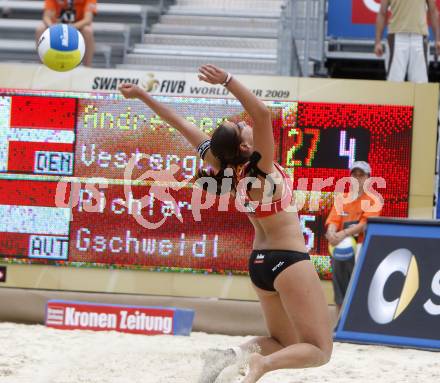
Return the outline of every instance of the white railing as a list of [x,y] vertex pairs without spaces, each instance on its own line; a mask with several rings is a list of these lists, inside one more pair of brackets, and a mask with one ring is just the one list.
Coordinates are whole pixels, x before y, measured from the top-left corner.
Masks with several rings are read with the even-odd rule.
[[305,76],[309,76],[311,65],[316,66],[318,71],[322,70],[324,65],[325,20],[326,10],[326,0],[285,0],[281,7],[282,8],[279,31],[278,46],[279,73],[282,75]]

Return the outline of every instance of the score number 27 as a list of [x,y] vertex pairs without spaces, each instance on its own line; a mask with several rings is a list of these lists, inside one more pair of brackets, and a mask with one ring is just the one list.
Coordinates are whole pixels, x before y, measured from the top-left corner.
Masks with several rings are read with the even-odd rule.
[[295,153],[303,146],[304,142],[304,134],[310,135],[311,133],[312,137],[311,144],[304,162],[306,166],[310,167],[314,158],[318,145],[320,138],[320,130],[312,128],[305,128],[303,134],[303,131],[296,128],[291,128],[288,133],[288,137],[293,137],[293,143],[287,154],[287,158],[286,163],[288,167],[303,166],[302,160],[295,159]]
[[[288,137],[293,137],[293,143],[289,151],[288,149],[286,163],[287,167],[298,167],[303,166],[303,161],[299,159],[295,159],[295,154],[304,146],[304,135],[311,135],[311,143],[304,161],[304,166],[311,167],[317,151],[321,136],[321,130],[314,128],[305,128],[303,133],[302,129],[295,128],[291,128],[288,133]],[[347,139],[347,130],[341,130],[339,136],[339,157],[348,157],[348,167],[350,168],[355,159],[356,145],[356,138],[351,138]]]

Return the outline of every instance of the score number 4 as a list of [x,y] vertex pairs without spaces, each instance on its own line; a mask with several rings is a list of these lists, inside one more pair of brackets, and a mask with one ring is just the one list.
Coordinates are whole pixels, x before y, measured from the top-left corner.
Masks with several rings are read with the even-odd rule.
[[293,137],[293,144],[289,150],[287,154],[287,158],[286,163],[288,167],[303,166],[302,161],[295,159],[295,153],[303,146],[304,142],[304,135],[312,135],[311,144],[306,157],[304,161],[304,166],[310,167],[315,156],[320,138],[320,130],[312,128],[305,128],[303,134],[303,131],[297,128],[291,128],[288,133],[288,137]]
[[348,141],[348,150],[347,147],[347,133],[344,129],[340,133],[339,157],[348,157],[348,168],[351,168],[352,165],[355,160],[356,144],[356,139],[351,137]]

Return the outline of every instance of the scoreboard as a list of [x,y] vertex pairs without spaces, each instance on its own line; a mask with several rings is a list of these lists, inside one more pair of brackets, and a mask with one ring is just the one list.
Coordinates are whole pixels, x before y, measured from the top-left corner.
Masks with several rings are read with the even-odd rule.
[[[237,211],[231,202],[226,209],[218,209],[218,200],[211,208],[200,211],[200,220],[194,213],[192,181],[199,169],[206,166],[180,134],[138,100],[124,100],[119,94],[75,93],[0,89],[0,257],[11,263],[38,263],[73,266],[166,270],[241,274],[247,272],[247,259],[252,247],[253,230],[245,215]],[[356,160],[365,160],[371,164],[374,176],[385,178],[386,188],[377,190],[384,198],[383,216],[406,217],[408,213],[409,180],[413,108],[408,106],[317,103],[294,101],[266,101],[267,107],[271,110],[276,148],[274,157],[293,178],[297,201],[302,201],[299,216],[307,246],[322,277],[328,277],[330,270],[324,224],[332,206],[336,182],[349,175],[349,167]],[[239,102],[229,99],[155,96],[159,101],[164,102],[209,135],[224,117],[234,121],[249,119]],[[164,177],[159,184],[152,181],[149,175],[152,171]],[[163,198],[163,190],[170,199]]]

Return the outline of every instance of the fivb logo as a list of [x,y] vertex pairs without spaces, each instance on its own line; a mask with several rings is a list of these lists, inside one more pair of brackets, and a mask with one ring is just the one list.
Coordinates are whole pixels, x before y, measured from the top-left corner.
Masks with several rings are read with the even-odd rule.
[[[415,256],[407,249],[398,249],[389,254],[379,265],[372,279],[368,294],[368,310],[370,315],[375,322],[379,324],[386,324],[391,322],[401,315],[413,299],[419,288],[419,274],[417,262]],[[384,296],[384,288],[391,275],[396,272],[401,272],[405,277],[405,282],[399,298],[392,301],[387,301]]]
[[[416,257],[407,249],[399,249],[390,253],[379,265],[372,279],[368,294],[368,310],[371,317],[377,324],[388,324],[400,316],[406,309],[412,301],[418,291],[420,286],[419,269]],[[391,275],[396,272],[400,272],[406,277],[399,297],[392,301],[387,301],[384,296],[384,288]],[[427,314],[434,316],[440,315],[440,305],[435,304],[430,298],[422,305]],[[431,285],[431,290],[435,295],[440,296],[440,269],[434,276]]]

